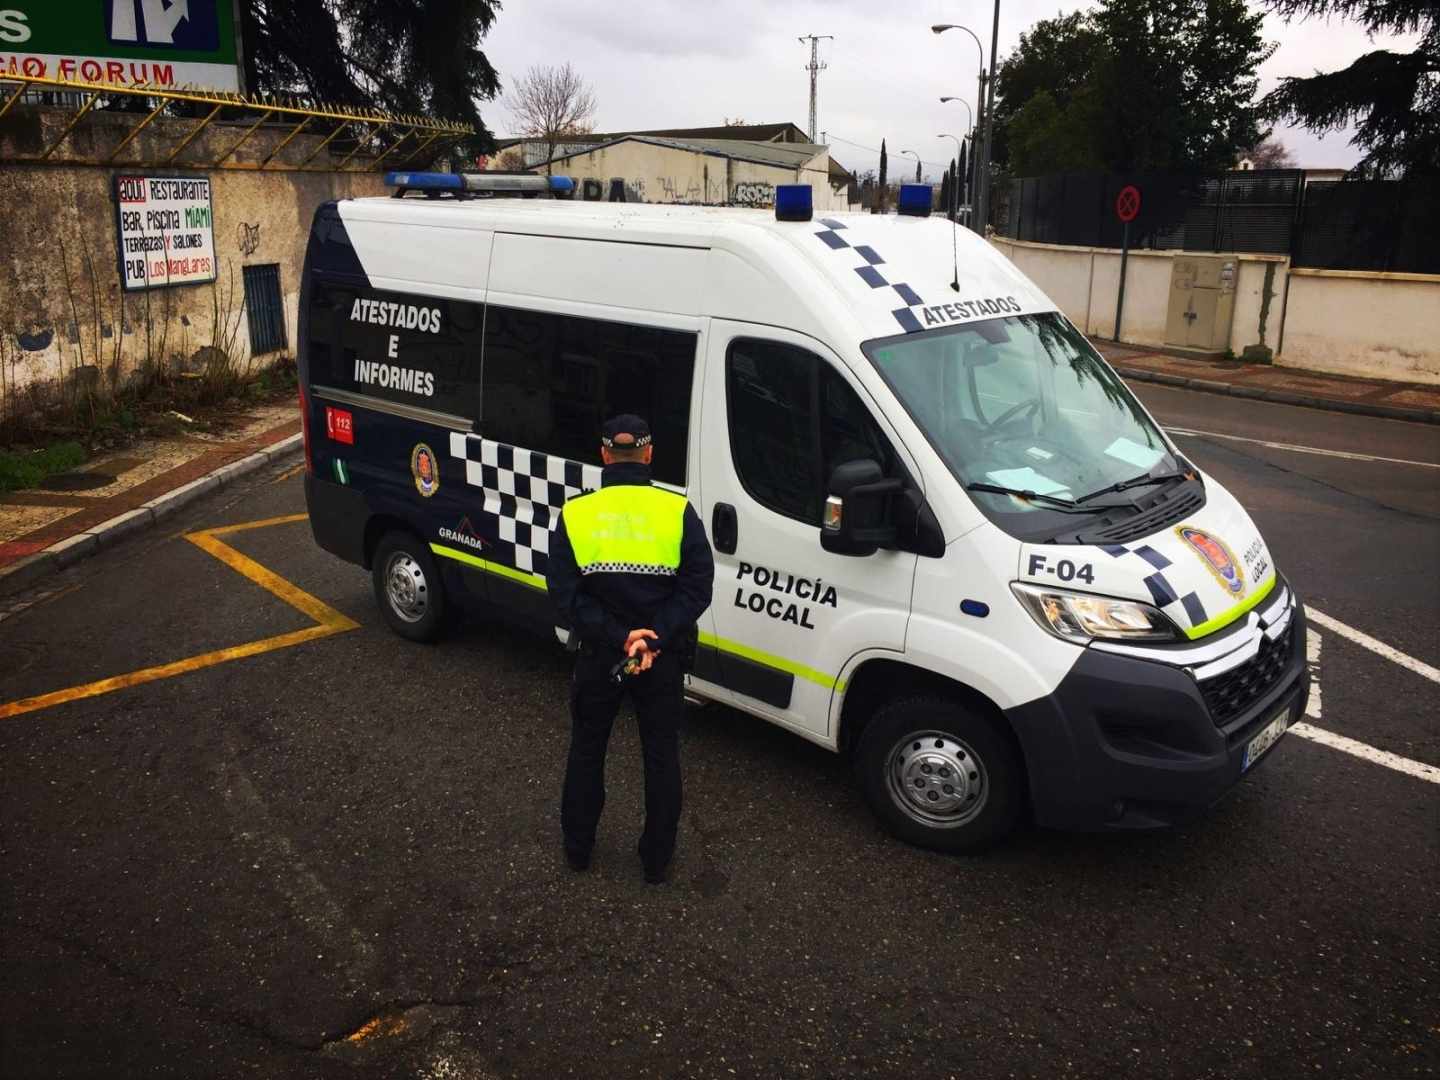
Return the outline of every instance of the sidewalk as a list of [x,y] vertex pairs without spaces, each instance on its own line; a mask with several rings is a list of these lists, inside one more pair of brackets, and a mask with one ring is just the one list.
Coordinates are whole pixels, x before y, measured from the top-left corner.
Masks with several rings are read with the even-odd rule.
[[93,459],[75,473],[53,478],[47,487],[0,494],[0,593],[21,587],[121,536],[147,526],[203,493],[293,451],[299,444],[300,423],[294,403],[286,403],[252,408],[238,427],[220,436],[187,435],[150,441]]
[[1440,386],[1358,378],[1299,369],[1233,361],[1192,359],[1148,351],[1143,348],[1096,340],[1092,342],[1124,378],[1246,398],[1364,415],[1434,424],[1440,423]]

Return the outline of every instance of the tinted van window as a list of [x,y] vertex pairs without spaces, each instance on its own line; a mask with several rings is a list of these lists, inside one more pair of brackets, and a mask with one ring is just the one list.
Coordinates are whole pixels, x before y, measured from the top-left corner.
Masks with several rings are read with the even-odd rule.
[[315,283],[309,321],[311,383],[438,412],[473,421],[478,413],[483,304],[330,284]]
[[727,397],[732,458],[743,486],[756,501],[782,515],[818,526],[830,476],[837,465],[867,458],[876,461],[888,477],[904,475],[893,448],[867,408],[843,377],[815,354],[793,345],[743,338],[732,343],[727,354]]
[[655,442],[654,479],[678,485],[685,483],[691,396],[697,335],[685,332],[491,305],[486,322],[481,434],[486,438],[598,466],[600,428],[607,418],[622,413],[636,413],[649,421]]

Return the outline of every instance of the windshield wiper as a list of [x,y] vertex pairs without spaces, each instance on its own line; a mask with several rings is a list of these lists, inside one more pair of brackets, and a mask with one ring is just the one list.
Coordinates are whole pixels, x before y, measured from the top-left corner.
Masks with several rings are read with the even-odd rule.
[[1083,507],[1078,504],[1084,500],[1072,500],[1050,495],[983,482],[974,482],[966,485],[966,490],[980,492],[1009,495],[1028,500],[1045,502],[1061,512],[1068,513],[1091,513],[1109,509],[1124,509],[1133,510],[1137,509],[1132,503],[1111,504]]
[[1113,484],[1082,496],[1074,500],[1075,504],[1080,504],[1105,494],[1116,493],[1135,487],[1161,483],[1172,480],[1193,478],[1193,473],[1186,471],[1175,471],[1154,476],[1148,473]]

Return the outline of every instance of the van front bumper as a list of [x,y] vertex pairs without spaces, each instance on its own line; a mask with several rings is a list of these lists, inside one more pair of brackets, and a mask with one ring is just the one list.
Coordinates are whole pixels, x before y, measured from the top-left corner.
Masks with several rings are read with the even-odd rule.
[[1024,752],[1035,821],[1044,826],[1079,830],[1160,828],[1192,819],[1225,795],[1243,776],[1245,752],[1252,739],[1284,711],[1292,725],[1303,717],[1309,691],[1304,608],[1288,588],[1276,588],[1277,601],[1204,649],[1230,649],[1220,661],[1180,663],[1197,648],[1156,650],[1159,661],[1143,657],[1148,650],[1086,648],[1054,693],[1006,712]]

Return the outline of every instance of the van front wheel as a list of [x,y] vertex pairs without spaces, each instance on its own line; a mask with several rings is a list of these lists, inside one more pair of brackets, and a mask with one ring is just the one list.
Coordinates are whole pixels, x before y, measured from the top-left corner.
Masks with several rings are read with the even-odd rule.
[[438,568],[426,546],[411,533],[396,530],[385,534],[377,545],[372,564],[373,582],[376,598],[386,622],[394,632],[410,640],[424,642],[435,641],[445,627],[446,597]]
[[986,718],[957,703],[935,698],[910,698],[893,702],[878,711],[862,733],[857,755],[858,774],[873,810],[891,833],[918,846],[952,852],[973,851],[999,840],[1013,828],[1020,809],[1022,779],[1018,759],[1012,747]]

